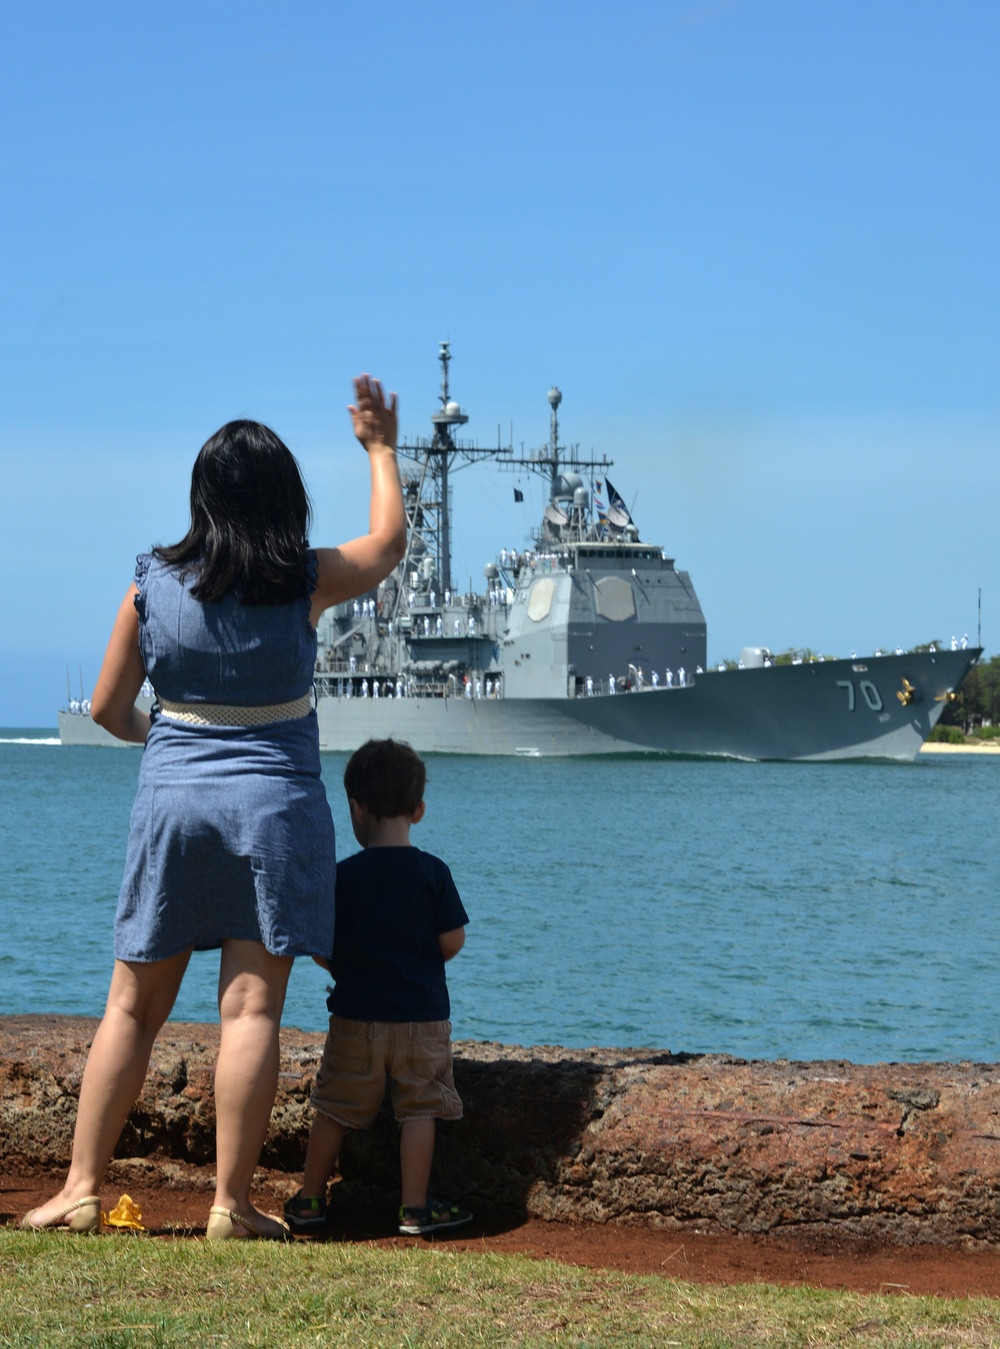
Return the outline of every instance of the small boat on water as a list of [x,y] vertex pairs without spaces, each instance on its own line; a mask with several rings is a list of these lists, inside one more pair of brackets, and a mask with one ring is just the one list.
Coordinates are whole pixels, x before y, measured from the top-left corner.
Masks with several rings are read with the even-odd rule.
[[[315,685],[321,749],[348,752],[370,737],[394,736],[427,753],[539,757],[634,753],[757,760],[913,760],[982,649],[977,647],[807,661],[777,658],[764,647],[745,647],[736,668],[707,668],[707,625],[691,579],[659,546],[644,543],[624,501],[608,479],[609,458],[586,457],[559,444],[560,390],[549,390],[550,434],[548,444],[525,455],[501,446],[485,449],[454,438],[469,418],[449,394],[450,346],[442,342],[440,408],[431,416],[432,436],[399,445],[409,529],[406,558],[376,591],[328,611],[320,625]],[[462,591],[452,583],[450,474],[455,465],[486,459],[501,469],[543,476],[550,498],[528,546],[504,551],[483,566],[483,589]],[[62,743],[118,743],[84,717],[59,712]]]

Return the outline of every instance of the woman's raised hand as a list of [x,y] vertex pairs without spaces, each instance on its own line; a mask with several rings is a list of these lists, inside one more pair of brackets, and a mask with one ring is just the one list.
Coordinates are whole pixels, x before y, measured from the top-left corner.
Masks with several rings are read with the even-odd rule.
[[353,380],[356,403],[348,407],[356,437],[369,453],[383,449],[395,450],[397,437],[397,394],[391,393],[387,401],[380,382],[365,373]]
[[372,481],[368,532],[335,548],[317,548],[318,582],[312,597],[310,615],[314,628],[327,607],[366,593],[385,579],[407,552],[407,520],[395,450],[397,433],[397,395],[393,393],[386,398],[380,382],[364,374],[353,380],[356,402],[349,409],[355,434],[368,453]]

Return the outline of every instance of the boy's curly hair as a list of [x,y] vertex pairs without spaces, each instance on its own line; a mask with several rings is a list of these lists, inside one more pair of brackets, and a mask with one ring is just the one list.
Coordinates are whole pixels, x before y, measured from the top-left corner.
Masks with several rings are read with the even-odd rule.
[[426,781],[426,769],[422,760],[409,744],[391,739],[379,740],[371,739],[352,754],[344,773],[344,786],[348,798],[356,801],[377,819],[413,815],[423,800]]

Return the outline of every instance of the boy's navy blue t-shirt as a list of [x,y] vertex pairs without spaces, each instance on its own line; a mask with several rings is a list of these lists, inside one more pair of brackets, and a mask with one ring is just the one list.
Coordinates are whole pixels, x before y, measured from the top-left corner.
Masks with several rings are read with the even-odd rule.
[[331,1013],[354,1020],[399,1022],[447,1020],[451,1013],[443,960],[438,944],[438,935],[466,925],[469,920],[447,865],[440,859],[413,846],[368,848],[337,864],[334,948],[330,965],[336,984],[326,1003]]

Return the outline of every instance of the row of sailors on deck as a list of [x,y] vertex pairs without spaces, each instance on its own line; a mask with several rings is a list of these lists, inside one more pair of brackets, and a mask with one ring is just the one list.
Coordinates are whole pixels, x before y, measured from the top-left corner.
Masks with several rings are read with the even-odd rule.
[[[441,637],[444,633],[443,617],[439,614],[434,621],[433,631],[436,636]],[[468,636],[472,637],[476,636],[476,619],[474,615],[470,614],[467,621],[467,628]],[[431,618],[424,616],[422,622],[422,628],[423,636],[428,637],[432,634]],[[462,622],[457,616],[453,621],[453,631],[455,636],[460,636],[462,631]]]
[[413,681],[407,682],[403,676],[394,681],[387,679],[383,681],[362,679],[357,693],[351,680],[337,682],[337,696],[349,698],[357,696],[364,698],[372,697],[378,700],[379,696],[402,698],[413,693]]
[[[489,589],[487,597],[488,603],[493,607],[505,607],[513,602],[513,591],[507,587],[496,583]],[[415,590],[411,589],[407,595],[408,607],[412,612],[417,606],[418,598],[430,609],[436,609],[438,597],[435,590],[431,589],[426,593],[426,597],[420,597]],[[447,589],[444,593],[444,608],[450,608],[452,603],[452,593]]]
[[[433,609],[437,607],[437,591],[432,588],[427,592],[426,599],[427,606]],[[416,606],[418,596],[416,590],[411,588],[408,592],[407,597],[408,605],[411,610]],[[446,608],[451,606],[452,600],[452,593],[449,588],[444,591],[443,601]]]
[[522,566],[527,566],[532,570],[540,570],[544,572],[551,572],[564,564],[565,558],[559,554],[547,552],[539,554],[532,551],[527,551],[519,554],[517,550],[504,548],[500,550],[498,558],[500,566],[505,569],[510,568],[516,575],[520,570]]
[[[630,667],[630,678],[617,677],[611,672],[608,682],[608,693],[613,694],[619,692],[619,685],[623,686],[626,692],[645,689],[647,685],[646,675],[643,670]],[[676,673],[669,667],[665,671],[665,683],[667,688],[674,687],[676,681],[676,687],[686,687],[688,680],[688,672],[681,666]],[[594,696],[596,691],[593,677],[587,676],[585,680],[585,696]],[[649,678],[648,685],[655,690],[660,686],[660,676],[654,669]],[[696,674],[704,673],[702,668],[699,664],[696,668]]]
[[[474,681],[467,676],[463,676],[464,696],[468,699],[482,699],[484,691],[483,679],[477,677]],[[485,698],[490,699],[499,698],[501,694],[501,683],[499,678],[494,679],[486,678],[485,683]]]
[[[401,675],[394,679],[362,678],[357,692],[352,680],[337,680],[337,697],[351,698],[356,697],[377,699],[383,697],[400,699],[415,696],[416,684],[412,678]],[[482,699],[484,695],[488,700],[503,696],[500,677],[483,679],[478,677],[473,680],[466,675],[463,679],[463,694],[468,699]]]
[[[371,688],[369,688],[369,680],[363,679],[360,685],[360,696],[364,698],[370,697],[379,698],[384,688],[385,696],[390,697],[403,698],[406,693],[406,687],[403,679],[396,680],[395,684],[390,680],[385,680],[384,684],[377,679],[370,680]],[[347,698],[353,696],[353,686],[348,682],[346,693]]]
[[[432,620],[430,616],[426,615],[420,620],[416,620],[419,626],[415,629],[418,635],[422,632],[423,637],[429,637],[433,634],[439,637],[444,636],[444,618],[439,614]],[[476,617],[470,613],[467,620],[466,627],[468,636],[473,637],[477,636],[477,624]],[[453,632],[454,636],[461,636],[463,629],[463,622],[458,616],[453,619]],[[391,619],[387,627],[388,634],[391,638],[393,631],[393,623]],[[365,604],[374,604],[374,601],[366,601]],[[372,616],[365,612],[362,616],[367,617]]]
[[[377,619],[382,609],[375,599],[354,599],[352,608],[354,618]],[[491,586],[486,598],[491,607],[506,607],[513,603],[513,590],[501,584]],[[412,588],[407,594],[408,606],[411,612],[416,608],[418,599],[429,609],[437,608],[438,595],[434,589],[429,590],[425,596],[420,596]],[[445,608],[450,608],[452,603],[452,591],[446,590],[443,597]],[[437,632],[441,633],[442,619],[437,617]],[[459,619],[454,619],[455,631],[459,631]],[[425,616],[425,635],[427,621]]]

